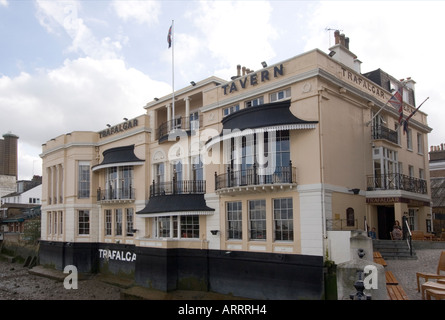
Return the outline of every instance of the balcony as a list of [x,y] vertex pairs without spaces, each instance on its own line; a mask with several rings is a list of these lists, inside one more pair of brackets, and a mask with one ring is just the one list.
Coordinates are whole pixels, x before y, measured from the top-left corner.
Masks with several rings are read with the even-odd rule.
[[178,131],[187,133],[188,135],[202,127],[202,119],[197,119],[190,117],[182,117],[173,119],[161,124],[157,131],[157,137],[160,143],[167,141],[170,134],[174,134],[175,135],[174,139],[176,142],[176,138]]
[[108,203],[115,202],[117,203],[122,202],[133,202],[135,199],[135,189],[130,187],[125,187],[123,188],[111,188],[103,190],[102,191],[100,187],[97,191],[97,201],[100,202],[110,202]]
[[[292,185],[296,184],[296,168],[291,166],[292,165],[276,167],[273,174],[265,175],[259,174],[259,170],[254,164],[253,167],[245,170],[230,171],[230,167],[225,174],[217,175],[215,172],[215,190],[220,191],[224,190],[227,191],[236,189],[237,192],[242,191],[247,191],[251,190],[255,191],[265,189],[266,186],[271,186],[268,190],[272,189],[276,186]],[[257,186],[263,186],[259,190]]]
[[422,179],[415,178],[401,174],[395,173],[391,174],[384,174],[373,176],[367,176],[367,191],[384,190],[400,190],[407,191],[420,194],[427,194],[427,181]]
[[390,129],[386,127],[380,125],[378,126],[374,126],[372,130],[372,139],[375,140],[386,140],[392,143],[397,144],[398,144],[398,132]]
[[156,183],[154,180],[153,183],[150,187],[150,198],[160,196],[170,195],[197,194],[205,194],[206,188],[206,180],[184,180],[176,181],[174,178],[172,181],[166,182],[162,182]]

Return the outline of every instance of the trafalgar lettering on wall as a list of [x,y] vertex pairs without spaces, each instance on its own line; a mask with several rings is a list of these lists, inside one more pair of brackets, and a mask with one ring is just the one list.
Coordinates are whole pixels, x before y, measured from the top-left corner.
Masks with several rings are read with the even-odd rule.
[[99,251],[99,258],[110,260],[116,260],[123,261],[132,262],[136,260],[136,253],[133,253],[129,251],[116,250],[102,249],[98,249]]
[[342,67],[342,76],[346,79],[366,89],[371,93],[376,96],[385,100],[386,99],[387,101],[387,98],[385,98],[385,92],[378,86],[373,84],[369,81],[364,78],[359,76],[352,72]]
[[283,75],[284,71],[283,64],[278,65],[280,66],[274,66],[273,70],[263,70],[257,73],[251,73],[244,77],[235,80],[228,84],[222,86],[223,91],[225,96],[230,93],[236,92],[240,89],[244,89],[250,86],[255,86],[261,82],[265,82],[270,80],[271,77],[276,78]]
[[128,130],[134,127],[138,126],[138,121],[137,119],[133,119],[125,122],[109,128],[99,132],[100,139],[114,134]]

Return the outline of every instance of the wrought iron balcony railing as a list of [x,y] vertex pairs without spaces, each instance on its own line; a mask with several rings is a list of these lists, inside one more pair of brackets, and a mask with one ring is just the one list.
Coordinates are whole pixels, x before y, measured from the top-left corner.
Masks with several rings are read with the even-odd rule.
[[98,189],[97,192],[97,201],[103,201],[124,200],[135,200],[135,189],[130,187],[125,187],[123,188],[109,188],[104,190]]
[[368,179],[367,187],[368,191],[381,190],[402,190],[422,194],[427,194],[427,181],[422,179],[416,178],[401,174],[397,173],[393,173],[391,174],[384,174],[372,176],[368,176],[367,181]]
[[226,173],[218,175],[215,172],[215,190],[233,187],[254,185],[275,184],[282,184],[284,183],[289,184],[296,183],[296,168],[291,166],[291,164],[288,166],[282,166],[276,167],[274,173],[265,175],[260,173],[260,170],[254,165],[249,169],[233,171],[229,168]]
[[372,139],[374,140],[383,139],[391,142],[395,144],[398,144],[398,132],[390,129],[381,125],[377,126],[374,126],[372,130]]
[[196,119],[189,117],[179,117],[181,118],[176,118],[168,121],[160,125],[157,131],[157,138],[160,140],[166,140],[171,132],[176,130],[193,131],[198,130],[202,125],[202,118]]
[[158,196],[178,194],[204,194],[206,189],[206,180],[182,180],[176,181],[174,178],[172,181],[164,182],[157,182],[153,181],[153,183],[150,187],[150,197],[154,197]]

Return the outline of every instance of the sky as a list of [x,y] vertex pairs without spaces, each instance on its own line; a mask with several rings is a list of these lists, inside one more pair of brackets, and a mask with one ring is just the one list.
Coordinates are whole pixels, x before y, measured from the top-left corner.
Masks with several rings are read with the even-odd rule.
[[[11,132],[19,137],[18,162],[20,180],[31,179],[34,174],[42,175],[41,145],[60,135],[74,131],[99,131],[105,129],[108,123],[113,125],[144,113],[143,107],[155,97],[161,97],[172,92],[172,85],[177,90],[213,75],[228,80],[236,73],[236,66],[240,64],[254,70],[262,69],[261,62],[266,61],[270,65],[317,48],[327,53],[334,44],[334,30],[338,29],[350,39],[349,49],[362,61],[361,72],[365,73],[379,68],[399,79],[410,77],[416,82],[415,91],[417,104],[430,97],[420,110],[428,114],[428,124],[433,130],[429,136],[429,146],[445,143],[445,83],[443,75],[444,63],[439,56],[445,47],[441,32],[444,28],[445,1],[290,1],[231,1],[225,0],[201,1],[47,0],[0,0],[0,135]],[[167,32],[174,20],[174,84],[172,80],[172,53],[167,44]]]

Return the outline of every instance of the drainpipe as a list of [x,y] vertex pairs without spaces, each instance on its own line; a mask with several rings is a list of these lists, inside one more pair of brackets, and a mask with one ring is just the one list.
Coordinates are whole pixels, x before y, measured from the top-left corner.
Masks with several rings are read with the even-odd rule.
[[[322,204],[321,202],[322,208],[322,221],[323,239],[327,238],[326,222],[325,201],[325,192],[324,169],[324,165],[323,142],[322,119],[321,105],[322,103],[322,94],[323,90],[319,90],[318,95],[318,99],[319,99],[318,103],[319,129],[319,139],[320,159],[320,163],[321,187],[322,197],[321,195]],[[323,250],[324,252],[324,247]]]

